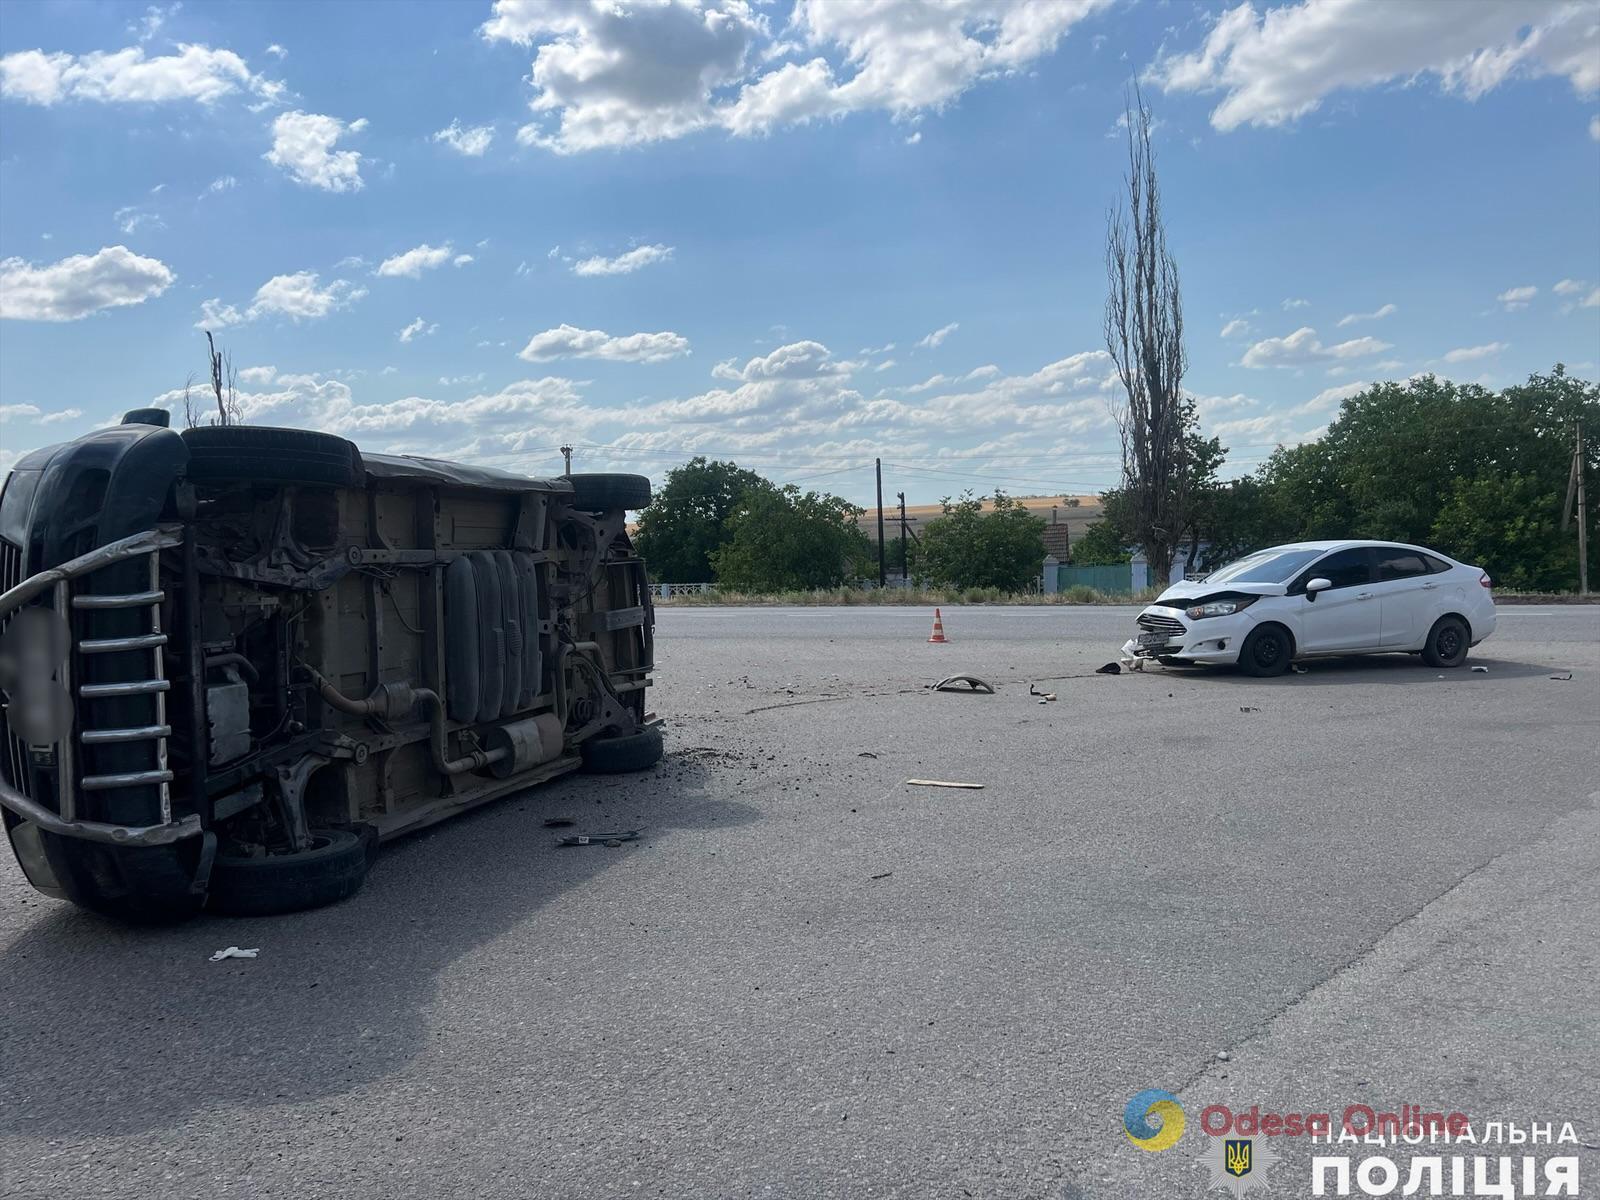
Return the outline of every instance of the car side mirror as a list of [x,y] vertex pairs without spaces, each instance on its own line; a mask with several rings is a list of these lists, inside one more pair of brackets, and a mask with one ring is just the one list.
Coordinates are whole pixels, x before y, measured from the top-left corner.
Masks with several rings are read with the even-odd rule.
[[1316,577],[1309,580],[1304,588],[1307,600],[1311,602],[1315,601],[1317,593],[1332,587],[1332,581],[1325,577]]

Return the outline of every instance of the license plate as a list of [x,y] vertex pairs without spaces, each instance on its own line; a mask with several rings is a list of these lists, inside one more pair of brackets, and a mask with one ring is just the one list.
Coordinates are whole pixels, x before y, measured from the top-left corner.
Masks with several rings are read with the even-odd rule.
[[1170,639],[1170,634],[1155,632],[1148,632],[1138,635],[1138,644],[1142,646],[1165,646]]

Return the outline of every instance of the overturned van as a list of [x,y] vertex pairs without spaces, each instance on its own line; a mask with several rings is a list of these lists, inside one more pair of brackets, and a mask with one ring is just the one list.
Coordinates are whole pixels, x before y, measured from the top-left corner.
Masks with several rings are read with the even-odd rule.
[[0,493],[0,818],[23,872],[39,891],[126,920],[169,920],[201,909],[263,915],[341,900],[359,889],[378,843],[569,771],[642,771],[662,757],[662,737],[644,702],[653,666],[653,612],[644,567],[627,538],[625,512],[650,503],[649,480],[633,475],[577,475],[545,480],[425,458],[364,455],[348,440],[315,431],[238,426],[170,430],[160,410],[136,410],[121,424],[21,458]]

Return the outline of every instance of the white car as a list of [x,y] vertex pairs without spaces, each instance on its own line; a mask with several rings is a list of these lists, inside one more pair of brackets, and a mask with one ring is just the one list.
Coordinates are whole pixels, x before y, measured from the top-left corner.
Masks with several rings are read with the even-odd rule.
[[1123,646],[1124,655],[1156,659],[1167,664],[1236,664],[1247,674],[1264,677],[1282,674],[1294,660],[1322,656],[1394,652],[1419,653],[1431,667],[1457,667],[1464,663],[1469,649],[1494,632],[1496,616],[1488,574],[1430,549],[1386,542],[1344,540],[1293,543],[1251,553],[1197,580],[1174,584],[1138,615],[1139,634]]

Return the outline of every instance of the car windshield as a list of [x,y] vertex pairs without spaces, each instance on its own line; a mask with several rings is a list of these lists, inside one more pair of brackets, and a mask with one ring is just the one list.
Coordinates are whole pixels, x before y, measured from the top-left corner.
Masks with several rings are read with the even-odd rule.
[[1259,551],[1229,563],[1206,576],[1206,583],[1285,583],[1299,570],[1320,556],[1324,551],[1313,549],[1275,549]]

